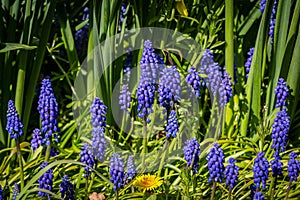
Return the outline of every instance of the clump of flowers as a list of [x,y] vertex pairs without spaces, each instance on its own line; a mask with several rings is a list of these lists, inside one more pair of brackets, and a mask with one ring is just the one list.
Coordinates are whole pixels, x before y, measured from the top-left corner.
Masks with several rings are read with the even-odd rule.
[[167,110],[171,109],[170,108],[174,103],[174,101],[178,101],[180,98],[181,87],[180,82],[180,74],[178,70],[177,71],[176,66],[172,66],[169,68],[165,67],[162,72],[161,75],[158,86],[159,98],[160,105],[166,109]]
[[[39,188],[47,190],[52,191],[53,179],[53,173],[52,169],[49,169],[40,177],[38,181],[39,183]],[[43,197],[48,197],[48,199],[50,198],[48,193],[43,192],[39,191],[38,194],[38,196]],[[40,167],[40,170],[44,169],[48,164],[47,162],[43,162]]]
[[38,110],[40,115],[41,123],[41,131],[44,137],[42,142],[47,144],[45,145],[50,145],[51,141],[53,135],[56,140],[57,143],[58,141],[58,137],[56,133],[57,132],[59,131],[57,119],[58,115],[58,104],[54,95],[51,82],[49,78],[44,78],[46,79],[43,79],[38,102]]
[[269,35],[271,40],[270,42],[271,46],[273,44],[274,32],[276,21],[277,4],[277,0],[274,0],[274,2],[271,15],[270,24],[269,31]]
[[97,98],[94,98],[93,102],[90,108],[91,116],[91,121],[92,125],[94,128],[99,127],[103,128],[106,127],[106,117],[107,109],[106,104],[105,106],[103,102],[99,97],[95,97]]
[[82,149],[82,150],[79,155],[80,157],[80,162],[81,162],[87,165],[88,166],[84,166],[86,173],[85,172],[84,176],[86,179],[89,175],[90,177],[91,172],[90,168],[94,168],[93,167],[95,163],[95,159],[93,155],[92,151],[90,147],[87,143],[84,143],[84,144],[81,149]]
[[13,101],[11,100],[9,100],[8,104],[7,117],[6,115],[7,119],[6,129],[10,135],[11,140],[12,139],[16,139],[21,136],[23,135],[23,125],[19,117],[19,115],[17,111]]
[[62,179],[62,181],[60,185],[61,198],[65,200],[75,200],[74,194],[75,194],[74,190],[74,186],[73,185],[69,180],[68,176],[66,175],[64,175]]
[[224,163],[225,159],[224,158],[224,154],[222,149],[218,143],[213,143],[213,146],[207,156],[209,172],[209,182],[222,182],[224,169]]
[[219,90],[219,95],[220,100],[219,100],[221,108],[222,107],[223,107],[228,103],[230,99],[233,95],[233,92],[231,78],[229,74],[225,71],[224,70],[222,81]]
[[299,156],[294,152],[291,152],[289,156],[290,158],[288,162],[288,176],[291,182],[292,181],[297,181],[299,175],[300,167],[300,162],[297,160],[295,159]]
[[38,148],[43,145],[42,140],[43,138],[41,133],[39,129],[37,128],[33,130],[32,138],[31,142],[31,146],[34,151]]
[[174,110],[172,110],[169,115],[167,122],[167,126],[166,129],[167,133],[166,137],[169,139],[172,135],[173,138],[175,138],[177,133],[178,133],[178,130],[179,126],[176,114],[176,111]]
[[114,185],[113,190],[115,191],[123,187],[124,183],[124,171],[125,165],[123,159],[117,154],[113,154],[110,160],[110,179],[111,181]]
[[138,177],[134,180],[133,185],[139,189],[145,192],[146,191],[150,191],[161,186],[163,182],[161,179],[154,175],[146,174],[148,175],[142,175]]
[[134,160],[132,156],[129,156],[127,162],[127,172],[125,176],[125,179],[128,180],[132,180],[135,176],[137,174],[136,167],[134,163]]
[[271,149],[272,147],[275,151],[274,155],[278,157],[279,153],[284,151],[287,144],[288,134],[290,126],[290,118],[286,111],[286,109],[283,109],[277,113],[277,115],[272,126],[272,144]]
[[228,164],[225,169],[226,183],[228,186],[229,184],[230,189],[233,189],[235,186],[237,182],[238,178],[239,171],[238,173],[239,167],[235,165],[235,161],[236,162],[234,158],[230,158],[228,161]]
[[123,83],[122,88],[120,92],[119,101],[119,105],[121,106],[121,110],[125,110],[128,114],[129,111],[128,111],[130,107],[131,98],[131,94],[129,88],[127,84],[124,84]]
[[259,191],[255,193],[254,196],[254,200],[264,200],[264,197],[262,192],[260,191]]
[[186,77],[186,82],[191,86],[192,90],[196,96],[196,97],[200,97],[200,86],[203,85],[204,81],[203,80],[200,76],[199,73],[193,65],[188,71],[188,75]]
[[283,164],[284,163],[280,162],[281,158],[280,156],[276,156],[275,159],[270,162],[272,170],[272,176],[274,177],[278,176],[282,176],[282,170]]
[[200,146],[197,139],[195,138],[191,138],[185,142],[185,145],[183,149],[184,151],[184,157],[187,163],[187,166],[191,168],[197,173],[199,165],[200,147]]
[[288,97],[289,91],[288,87],[287,87],[286,83],[283,78],[280,78],[278,81],[276,88],[275,87],[276,103],[275,108],[281,108],[282,111],[283,106],[287,105],[286,104],[286,98]]
[[257,152],[257,157],[255,158],[253,168],[252,170],[254,174],[254,181],[256,188],[259,188],[262,183],[262,188],[265,188],[266,186],[266,182],[268,178],[268,173],[269,164],[268,160],[264,157],[264,152],[259,152],[258,154]]
[[105,153],[106,149],[106,140],[104,136],[103,129],[99,127],[95,128],[93,128],[92,133],[93,136],[92,140],[93,152],[96,158],[101,162],[105,161],[104,160]]
[[249,52],[248,53],[247,52],[248,56],[247,60],[245,64],[245,74],[247,80],[248,78],[248,76],[249,74],[252,61],[253,54],[255,49],[254,48],[250,48]]
[[17,185],[15,182],[12,196],[12,200],[16,200],[16,199],[19,194],[20,193],[18,183]]
[[[153,84],[149,83],[148,84],[144,83],[140,83],[140,84],[137,89],[136,95],[138,100],[138,107],[137,112],[139,113],[138,116],[143,119],[148,117],[147,116],[154,110],[152,110],[152,106],[154,102],[155,94],[154,95],[155,90],[155,86]],[[147,120],[148,122],[150,121],[148,120]],[[142,81],[141,79],[140,81]]]

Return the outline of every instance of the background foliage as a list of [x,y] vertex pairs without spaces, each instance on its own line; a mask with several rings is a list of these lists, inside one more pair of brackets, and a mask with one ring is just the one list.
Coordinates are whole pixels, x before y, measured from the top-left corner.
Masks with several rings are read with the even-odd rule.
[[[299,152],[300,112],[300,82],[300,34],[299,27],[300,0],[278,0],[273,44],[270,43],[269,30],[273,1],[268,0],[264,12],[260,11],[259,1],[227,0],[206,1],[200,0],[189,1],[177,0],[166,1],[148,0],[128,1],[123,23],[119,23],[120,9],[123,2],[119,0],[104,0],[68,1],[48,0],[44,1],[28,0],[18,0],[12,1],[0,0],[0,74],[1,78],[0,91],[0,183],[5,189],[5,196],[10,197],[15,183],[20,183],[15,144],[5,130],[7,103],[12,98],[24,125],[24,135],[21,139],[21,148],[26,184],[20,195],[23,199],[36,197],[37,180],[44,171],[37,172],[44,155],[41,147],[34,154],[30,146],[31,135],[34,128],[40,127],[39,116],[36,110],[40,84],[44,76],[50,76],[59,107],[60,142],[57,147],[59,155],[51,158],[48,168],[53,167],[54,175],[54,194],[59,194],[60,177],[67,173],[74,184],[77,198],[84,198],[86,189],[81,165],[78,154],[83,141],[90,141],[77,131],[72,108],[72,95],[74,91],[74,82],[81,65],[86,57],[88,62],[93,62],[93,55],[86,56],[100,43],[109,37],[118,34],[123,35],[126,30],[144,27],[160,27],[174,30],[192,38],[204,49],[213,50],[215,61],[224,67],[234,79],[234,95],[226,107],[226,113],[223,117],[224,124],[219,142],[222,145],[227,162],[229,156],[236,158],[240,169],[239,184],[233,189],[233,196],[237,199],[248,199],[253,174],[251,170],[256,152],[265,150],[267,158],[271,160],[271,126],[278,110],[274,108],[275,100],[274,90],[280,77],[285,79],[290,90],[287,108],[291,119],[287,151],[283,153],[284,172],[287,167],[288,153],[292,150]],[[201,151],[199,172],[194,179],[184,168],[186,164],[182,157],[168,157],[177,161],[158,172],[164,181],[164,185],[154,193],[160,198],[190,198],[207,199],[211,192],[211,185],[207,183],[208,171],[205,159],[208,149]],[[108,159],[98,164],[89,184],[88,193],[95,191],[111,198],[115,197],[109,180]],[[111,98],[115,84],[121,78],[125,56],[115,62],[101,81],[101,89],[99,95],[106,105],[111,105]],[[140,152],[138,146],[140,139],[130,136],[130,142],[119,137],[121,127],[117,127],[109,111],[107,122],[109,127],[106,135],[111,141],[125,151]],[[204,144],[209,141],[204,140],[211,113],[210,99],[208,90],[204,90],[199,100],[201,106],[207,103],[207,108],[200,109],[198,127],[194,127],[196,137]],[[175,62],[182,76],[186,76],[190,64],[177,54],[163,50],[165,41],[161,41],[162,48],[158,51],[168,63],[169,56]],[[120,193],[120,199],[134,199],[142,198],[144,194],[137,192],[131,193],[127,185]],[[255,47],[249,77],[245,78],[244,65],[248,57],[247,53],[251,47]],[[217,185],[216,198],[226,199],[228,191],[224,183]],[[142,50],[133,51],[133,66],[139,66]],[[154,137],[150,146],[157,148],[163,147],[164,139]],[[294,184],[290,197],[296,199],[299,195],[299,184]],[[76,33],[88,24],[87,35],[82,38],[76,37]],[[278,182],[277,188],[285,188],[288,180],[285,173],[283,179]],[[89,7],[89,19],[82,21],[84,8]],[[277,190],[275,198],[283,198],[286,190]],[[265,193],[267,197],[271,195],[269,190],[271,182],[270,178]],[[136,124],[140,123],[133,110],[131,116]],[[109,158],[112,152],[107,152]],[[170,146],[168,151],[173,152]],[[77,44],[81,39],[81,45]]]

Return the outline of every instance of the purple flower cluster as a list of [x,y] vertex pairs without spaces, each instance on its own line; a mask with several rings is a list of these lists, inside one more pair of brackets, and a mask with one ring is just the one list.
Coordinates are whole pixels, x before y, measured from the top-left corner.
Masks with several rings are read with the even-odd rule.
[[260,191],[259,191],[254,194],[254,198],[252,199],[257,200],[264,200],[264,197],[262,192]]
[[277,115],[272,126],[272,144],[271,149],[272,147],[275,151],[274,155],[278,157],[279,153],[284,151],[287,144],[288,134],[290,126],[290,118],[285,109],[282,110],[278,111]]
[[218,182],[222,182],[224,169],[224,164],[223,164],[225,160],[224,158],[224,154],[222,149],[218,143],[213,143],[213,146],[208,154],[206,158],[208,160],[209,176],[209,182],[213,181]]
[[74,190],[74,186],[73,185],[69,180],[68,176],[66,175],[64,175],[62,179],[62,181],[60,185],[61,198],[65,200],[75,200],[74,194],[75,194]]
[[225,169],[226,183],[232,190],[235,186],[237,182],[238,178],[239,171],[238,173],[239,167],[235,165],[235,161],[236,162],[234,158],[231,158],[228,160],[228,164]]
[[18,184],[17,185],[15,182],[12,196],[12,200],[16,200],[16,199],[20,192]]
[[4,199],[3,194],[3,190],[1,184],[0,187],[0,200],[3,200]]
[[99,97],[95,97],[97,98],[94,98],[93,102],[90,108],[91,116],[91,122],[93,127],[92,130],[92,146],[93,152],[96,158],[100,160],[100,162],[103,162],[106,148],[106,140],[104,136],[105,129],[106,125],[106,118],[107,108]]
[[19,115],[16,109],[13,101],[11,100],[9,100],[8,104],[7,117],[6,115],[7,119],[6,129],[10,135],[11,140],[12,139],[16,139],[21,136],[23,135],[23,125],[19,117]]
[[262,188],[265,188],[266,186],[266,182],[268,178],[268,173],[269,164],[268,160],[264,157],[264,152],[259,152],[258,154],[257,152],[257,157],[255,158],[253,168],[252,170],[254,174],[254,181],[256,188],[259,188],[260,186],[260,184],[262,184]]
[[57,119],[58,115],[58,104],[54,95],[51,82],[49,78],[44,78],[46,79],[43,79],[38,102],[38,110],[40,115],[41,123],[41,131],[44,136],[43,141],[46,145],[50,145],[51,141],[53,135],[56,140],[57,143],[58,141],[58,137],[56,133],[57,132],[59,131]]
[[191,86],[193,93],[197,96],[195,97],[200,97],[200,86],[203,85],[204,81],[200,76],[198,71],[196,70],[194,66],[192,66],[188,71],[188,75],[186,77],[186,82]]
[[263,12],[265,8],[266,4],[266,0],[261,0],[260,3],[260,11]]
[[[79,55],[80,55],[87,49],[88,35],[89,23],[87,23],[80,29],[75,33],[75,41],[76,49]],[[89,19],[89,9],[90,8],[86,7],[84,9],[82,18],[80,23],[81,23]]]
[[178,133],[178,130],[179,126],[176,114],[176,111],[174,110],[172,110],[169,115],[167,122],[166,132],[167,131],[166,137],[169,139],[171,137],[175,138],[177,133]]
[[[144,83],[140,83],[137,89],[136,96],[137,96],[138,104],[138,110],[137,108],[138,116],[143,119],[148,116],[153,110],[152,111],[152,106],[154,102],[155,94],[155,87],[153,84],[149,83],[148,84]],[[147,120],[148,122],[150,121],[148,120]]]
[[88,166],[84,166],[86,173],[85,172],[84,176],[86,179],[89,175],[90,177],[91,172],[90,168],[94,168],[93,167],[95,163],[95,159],[90,146],[86,143],[85,142],[81,149],[82,150],[79,155],[80,157],[80,162],[81,162],[87,165]]
[[159,78],[159,76],[165,65],[163,60],[159,55],[154,52],[151,41],[147,40],[144,43],[144,48],[141,60],[140,61],[140,66],[141,72],[140,83],[146,84],[151,83],[157,83]]
[[275,159],[270,162],[272,170],[272,176],[274,177],[278,176],[282,176],[282,171],[283,163],[279,160],[281,160],[281,157],[280,156],[276,156]]
[[101,162],[105,161],[104,160],[105,153],[106,149],[106,140],[104,136],[103,129],[99,127],[95,128],[93,128],[92,133],[93,136],[92,141],[92,147],[95,158],[96,158]]
[[270,21],[269,34],[270,39],[271,39],[270,43],[271,45],[273,44],[274,32],[276,21],[277,4],[277,0],[274,0],[274,4],[272,10]]
[[[126,0],[127,1],[123,1],[121,4],[120,14],[118,24],[118,31],[116,32],[120,33],[121,31],[123,21],[124,22],[126,14],[126,9],[128,5],[128,1]],[[127,26],[127,23],[124,25]]]
[[95,128],[99,127],[103,128],[106,127],[106,117],[107,109],[106,104],[105,106],[103,102],[99,97],[95,97],[97,98],[94,98],[93,102],[90,108],[91,116],[91,122],[93,127]]
[[291,182],[292,181],[297,181],[299,175],[300,167],[300,162],[297,160],[295,159],[299,156],[294,152],[291,152],[289,155],[289,159],[290,158],[288,162],[288,176]]
[[180,98],[181,87],[180,82],[180,74],[178,70],[177,71],[176,66],[172,66],[169,68],[165,67],[162,72],[161,75],[159,82],[158,88],[159,98],[160,105],[168,110],[170,109],[170,108],[174,103],[174,101],[178,101]]
[[129,112],[130,105],[131,99],[131,94],[129,89],[128,84],[124,84],[123,83],[122,88],[120,92],[119,101],[119,105],[121,106],[121,110],[125,110],[128,114]]
[[[39,188],[47,190],[52,191],[53,179],[53,173],[52,169],[50,169],[44,173],[39,179],[38,181],[39,183]],[[49,194],[44,192],[39,191],[38,194],[38,196],[43,197],[48,197],[48,199],[50,199]],[[47,162],[43,162],[40,167],[40,170],[44,169],[48,164]]]
[[288,97],[289,91],[288,87],[287,87],[286,83],[283,78],[280,78],[278,81],[276,88],[275,87],[276,103],[275,108],[280,108],[282,109],[286,104],[286,98]]
[[110,179],[111,181],[114,185],[113,190],[114,188],[114,191],[118,190],[118,189],[123,187],[124,183],[124,171],[125,165],[123,159],[117,154],[113,154],[110,160]]
[[33,130],[32,138],[31,143],[31,147],[32,147],[34,151],[38,148],[43,145],[42,140],[43,138],[41,133],[39,129],[37,128]]
[[246,62],[244,66],[245,66],[245,76],[247,80],[248,78],[248,76],[249,74],[252,61],[253,54],[255,49],[254,48],[250,48],[249,52],[247,53],[248,55],[247,61]]
[[137,174],[136,167],[134,163],[134,160],[132,156],[129,156],[127,162],[127,172],[125,176],[125,179],[128,180],[132,180],[135,176]]
[[200,147],[200,146],[197,139],[195,138],[191,138],[185,142],[185,145],[183,149],[184,151],[184,157],[187,163],[187,166],[191,168],[197,173],[199,165]]
[[233,95],[233,92],[231,78],[229,74],[225,71],[224,70],[222,81],[219,90],[219,98],[220,98],[219,102],[221,107],[223,107],[228,103],[230,99]]

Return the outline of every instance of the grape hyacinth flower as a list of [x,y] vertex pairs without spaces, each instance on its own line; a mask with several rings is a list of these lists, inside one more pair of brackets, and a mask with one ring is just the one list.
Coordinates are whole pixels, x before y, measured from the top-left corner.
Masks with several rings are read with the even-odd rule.
[[73,185],[69,180],[68,176],[66,175],[64,175],[62,179],[62,181],[60,185],[61,198],[64,200],[75,200],[74,194],[75,194],[74,190],[74,186]]
[[223,151],[219,144],[215,142],[214,144],[213,142],[213,146],[207,156],[208,163],[209,173],[210,174],[208,182],[222,182],[224,169],[224,164],[223,164],[225,160]]
[[230,99],[233,95],[233,92],[231,78],[229,74],[225,71],[224,70],[223,77],[221,84],[219,88],[219,101],[220,105],[222,108],[228,103]]
[[130,75],[131,71],[129,70],[131,70],[133,57],[132,48],[128,48],[127,51],[127,56],[125,60],[123,74],[124,75],[123,78],[123,84],[128,84],[130,79]]
[[[87,23],[80,29],[75,33],[75,43],[76,49],[78,53],[79,56],[80,54],[81,56],[82,52],[86,51],[87,48],[88,36],[89,23]],[[82,18],[80,22],[81,23],[89,19],[89,9],[90,8],[86,7],[84,9]]]
[[124,169],[125,165],[122,158],[117,154],[113,154],[110,160],[110,174],[111,178],[110,179],[111,181],[114,185],[113,189],[114,191],[118,190],[118,189],[123,187],[124,183]]
[[220,86],[222,81],[222,74],[220,66],[219,67],[218,63],[214,62],[213,53],[208,49],[206,49],[203,53],[200,62],[200,67],[199,65],[200,71],[200,73],[203,74],[207,75],[207,77],[205,80],[206,86],[210,89],[210,93],[211,91],[213,97],[217,97],[220,96],[219,91]]
[[273,6],[271,15],[270,20],[269,35],[271,40],[270,41],[271,46],[273,44],[274,32],[276,21],[277,4],[277,0],[274,0],[274,4]]
[[249,74],[252,61],[252,59],[254,52],[255,49],[254,48],[250,48],[249,52],[247,53],[248,55],[248,57],[246,62],[244,66],[245,66],[245,76],[247,80],[248,78],[248,76]]
[[255,185],[251,185],[250,188],[250,199],[253,200],[254,198],[254,196],[256,192],[256,186]]
[[119,105],[121,106],[121,110],[123,110],[127,112],[128,114],[129,112],[130,105],[131,99],[131,94],[129,88],[127,84],[123,84],[122,88],[120,92],[119,101]]
[[[137,89],[136,96],[137,96],[138,104],[137,112],[139,113],[138,116],[143,119],[148,117],[147,116],[154,110],[152,110],[152,106],[154,102],[155,94],[155,87],[153,84],[149,83],[150,84],[140,83]],[[146,121],[149,122],[149,120]]]
[[282,110],[278,111],[277,115],[272,126],[272,144],[271,149],[272,147],[275,151],[275,156],[278,156],[281,150],[282,152],[284,151],[287,144],[289,128],[290,128],[290,118],[285,109]]
[[12,200],[16,200],[16,199],[19,194],[20,193],[18,183],[17,185],[15,182],[12,196]]
[[260,11],[263,12],[265,8],[266,4],[266,0],[261,0],[260,3]]
[[102,100],[98,97],[94,98],[93,102],[90,108],[91,116],[91,122],[93,127],[95,128],[99,127],[103,128],[106,127],[106,118],[105,116],[107,112],[107,108],[104,104]]
[[283,78],[280,78],[278,81],[276,88],[275,87],[276,103],[275,108],[280,108],[282,109],[286,104],[286,98],[288,97],[289,91],[288,87],[287,87],[286,83]]
[[[53,179],[53,173],[52,169],[50,169],[44,173],[39,179],[38,181],[39,183],[39,188],[47,190],[52,191]],[[48,199],[50,199],[49,194],[44,192],[39,191],[38,194],[38,196],[43,197],[48,197]],[[43,162],[40,167],[40,170],[44,169],[48,164],[47,162]]]
[[56,148],[52,147],[51,146],[50,153],[50,157],[53,157],[58,155],[59,154]]
[[37,128],[33,130],[32,138],[31,142],[31,146],[34,151],[38,148],[43,145],[42,140],[43,138],[41,133],[39,129]]
[[185,145],[183,149],[184,151],[184,157],[187,163],[187,166],[193,169],[196,173],[198,172],[199,162],[200,150],[200,146],[197,139],[195,138],[191,138],[185,142]]
[[93,128],[92,133],[93,136],[92,141],[93,152],[96,158],[101,162],[105,161],[104,160],[105,153],[106,149],[106,140],[104,136],[103,129],[99,127],[95,128]]
[[129,156],[127,162],[127,172],[125,176],[125,179],[128,180],[133,180],[133,179],[137,173],[135,163],[134,165],[134,160],[132,156]]
[[262,188],[265,188],[266,186],[266,182],[268,178],[268,172],[269,164],[268,160],[264,157],[264,152],[261,152],[257,153],[257,156],[254,161],[254,165],[252,170],[254,174],[254,182],[256,186],[256,188],[259,188],[260,186],[260,184],[262,184]]
[[176,115],[176,111],[174,110],[172,110],[169,115],[167,122],[167,126],[166,129],[167,132],[166,136],[168,140],[171,137],[175,138],[177,133],[178,133],[178,130],[179,126],[178,121]]
[[85,143],[84,144],[81,149],[82,150],[79,155],[80,157],[80,162],[81,162],[87,165],[88,166],[84,166],[84,168],[86,172],[84,175],[84,176],[86,179],[89,175],[90,177],[91,172],[90,168],[94,168],[93,167],[95,163],[95,159],[92,153],[92,151],[89,145],[90,144]]
[[[121,31],[123,21],[124,22],[126,14],[126,10],[128,3],[128,1],[123,1],[121,4],[120,14],[118,24],[118,31],[116,32],[120,33]],[[126,28],[127,24],[127,22],[125,25]]]
[[166,109],[167,110],[171,109],[170,108],[174,103],[174,101],[178,101],[180,98],[181,87],[180,82],[180,74],[178,70],[177,71],[176,66],[172,66],[169,68],[165,67],[162,72],[161,75],[158,86],[159,98],[160,105]]
[[1,184],[0,187],[0,200],[3,200],[4,199],[3,194],[3,190]]
[[288,162],[288,176],[291,182],[292,181],[297,181],[299,175],[300,167],[300,162],[297,160],[295,159],[299,156],[294,152],[291,152],[289,155],[290,158]]
[[275,156],[275,159],[270,162],[272,170],[272,176],[274,177],[278,176],[282,176],[282,170],[283,164],[284,163],[280,162],[281,158],[280,156]]
[[239,167],[235,165],[235,161],[236,162],[234,158],[230,158],[228,161],[228,164],[225,169],[226,183],[228,186],[229,184],[230,189],[233,189],[235,186],[237,182],[238,178],[239,171],[238,173]]
[[199,72],[198,73],[194,66],[190,66],[192,67],[188,70],[188,75],[186,77],[186,81],[191,87],[193,91],[196,96],[196,97],[200,97],[200,86],[203,85],[204,82],[202,78],[200,77]]
[[11,140],[12,139],[16,139],[21,136],[23,135],[23,125],[19,117],[19,115],[17,111],[13,101],[11,100],[9,100],[8,105],[7,116],[7,120],[6,129],[10,135]]
[[264,200],[264,197],[262,192],[260,191],[259,191],[254,194],[254,198],[252,199],[257,200]]
[[38,110],[40,115],[41,123],[42,126],[41,131],[44,136],[43,141],[47,146],[50,145],[51,140],[53,135],[56,140],[57,143],[58,141],[58,137],[56,133],[57,132],[59,131],[57,120],[58,114],[58,104],[54,95],[51,82],[49,78],[45,78],[44,80],[43,78],[38,103]]
[[140,61],[141,77],[139,78],[144,80],[139,82],[147,83],[151,83],[153,84],[158,82],[159,76],[165,65],[163,60],[159,55],[155,53],[153,47],[152,48],[152,43],[150,40],[146,40],[144,43],[144,48],[141,60]]

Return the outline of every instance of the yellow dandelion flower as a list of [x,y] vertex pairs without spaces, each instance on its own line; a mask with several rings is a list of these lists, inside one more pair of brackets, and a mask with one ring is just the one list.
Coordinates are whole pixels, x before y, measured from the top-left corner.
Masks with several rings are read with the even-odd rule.
[[163,181],[159,178],[154,175],[146,174],[148,175],[142,175],[138,177],[134,180],[133,185],[141,190],[145,191],[148,190],[153,190],[158,187],[162,185]]

